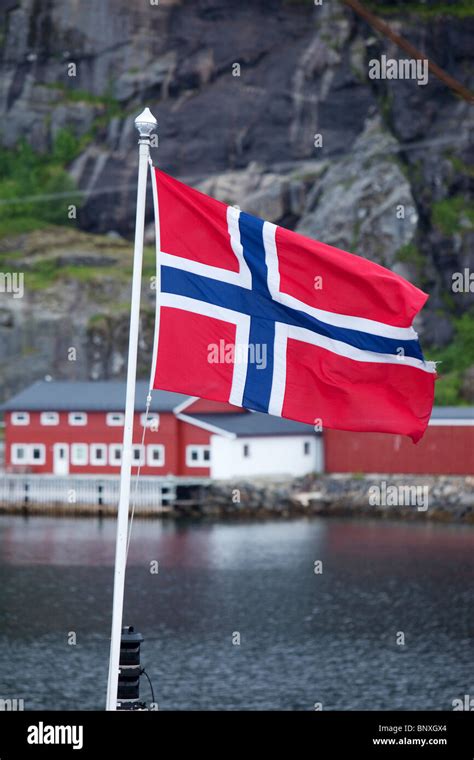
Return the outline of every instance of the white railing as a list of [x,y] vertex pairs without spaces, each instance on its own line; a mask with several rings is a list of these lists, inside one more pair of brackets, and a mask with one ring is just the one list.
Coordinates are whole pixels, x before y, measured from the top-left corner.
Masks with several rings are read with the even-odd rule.
[[[73,510],[75,505],[112,508],[117,508],[119,493],[119,476],[70,476],[11,474],[1,474],[0,479],[0,506],[15,506],[19,508],[28,508],[41,505],[55,507],[62,507]],[[186,479],[179,479],[171,477],[144,477],[140,476],[136,492],[136,511],[144,510],[161,512],[170,507],[176,499],[176,488],[178,483],[189,484]],[[132,481],[131,504],[135,496],[135,481]]]

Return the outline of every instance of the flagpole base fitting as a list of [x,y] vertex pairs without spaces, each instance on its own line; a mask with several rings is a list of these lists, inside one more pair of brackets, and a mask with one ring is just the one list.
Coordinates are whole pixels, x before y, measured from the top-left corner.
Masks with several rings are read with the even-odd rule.
[[140,677],[143,671],[140,661],[140,647],[144,639],[143,635],[135,631],[133,626],[124,626],[122,629],[120,655],[120,663],[118,683],[117,702],[117,710],[147,710],[146,702],[140,700],[139,692],[140,682]]

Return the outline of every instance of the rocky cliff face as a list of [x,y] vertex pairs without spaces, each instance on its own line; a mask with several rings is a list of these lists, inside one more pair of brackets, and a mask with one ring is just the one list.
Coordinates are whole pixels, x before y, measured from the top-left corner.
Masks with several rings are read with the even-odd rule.
[[[25,296],[17,300],[1,293],[0,348],[4,394],[40,375],[108,377],[123,375],[130,248],[120,238],[96,236],[112,230],[126,238],[132,233],[136,172],[134,116],[146,103],[159,119],[159,146],[153,158],[163,169],[225,201],[239,204],[243,209],[389,266],[430,292],[431,297],[419,327],[426,345],[442,346],[452,341],[454,319],[473,310],[474,293],[452,294],[452,273],[474,267],[473,156],[473,108],[432,76],[426,86],[410,80],[368,78],[370,59],[407,56],[336,0],[325,0],[321,6],[305,0],[225,1],[132,0],[5,0],[0,10],[2,71],[0,82],[1,142],[11,149],[23,135],[36,151],[49,152],[60,129],[80,137],[80,148],[67,169],[84,195],[74,234],[69,238],[74,222],[64,219],[66,230],[9,237],[1,244],[2,269],[21,260],[25,273]],[[380,13],[393,10],[388,23],[466,85],[474,87],[473,50],[474,14],[442,11],[401,1],[380,6]],[[144,311],[144,352],[149,347],[152,320]],[[69,346],[80,347],[75,363],[66,361]]]

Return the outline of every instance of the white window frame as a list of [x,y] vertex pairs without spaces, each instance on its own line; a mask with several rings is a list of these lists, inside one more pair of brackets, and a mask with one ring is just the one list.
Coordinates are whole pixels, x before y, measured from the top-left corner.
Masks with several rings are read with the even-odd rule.
[[[156,429],[158,429],[160,424],[160,414],[153,412],[149,412],[147,422],[147,429],[153,426]],[[143,428],[145,425],[145,421],[147,417],[146,413],[142,413],[140,416],[140,423]],[[154,425],[155,421],[158,424]]]
[[[46,449],[45,444],[41,443],[28,444],[26,443],[13,443],[11,446],[11,462],[15,465],[44,465],[46,461]],[[19,459],[17,453],[18,448],[23,448],[25,451],[25,456],[23,459]],[[39,459],[33,459],[33,450],[38,448],[41,453]]]
[[11,413],[11,421],[12,425],[21,426],[26,426],[30,424],[30,416],[29,412],[21,412],[17,411]]
[[124,413],[120,412],[110,412],[106,414],[106,424],[109,426],[124,426],[125,417]]
[[[46,460],[46,446],[42,443],[36,443],[34,444],[30,444],[29,449],[30,449],[29,454],[29,464],[38,466],[40,465],[44,465]],[[33,451],[35,448],[39,449],[41,453],[40,459],[33,459]]]
[[[86,443],[71,443],[71,464],[77,466],[87,466],[89,462],[89,445]],[[83,447],[85,450],[85,459],[80,459],[77,454],[78,447]]]
[[[186,466],[191,467],[209,467],[211,462],[210,456],[211,454],[211,450],[209,445],[204,445],[188,444],[186,447]],[[197,460],[192,460],[192,452],[197,450],[198,456]],[[209,451],[209,459],[204,459],[204,451]]]
[[[145,453],[144,449],[145,447],[141,444],[134,444],[132,447],[132,467],[144,466],[145,462]],[[139,461],[135,459],[135,451],[139,449],[140,455]]]
[[[111,466],[120,467],[122,460],[122,450],[123,446],[119,443],[109,444],[109,465]],[[120,458],[117,460],[115,459],[114,454],[117,450],[120,452]]]
[[[162,444],[152,444],[147,446],[147,465],[151,467],[163,467],[165,463],[165,446]],[[160,460],[158,461],[153,460],[153,451],[160,451]]]
[[[70,426],[87,426],[87,413],[83,412],[69,412],[68,417],[68,421]],[[74,419],[78,417],[81,419]]]
[[40,424],[44,426],[54,426],[59,425],[59,413],[54,411],[45,411],[41,412],[40,419]]
[[[91,443],[90,446],[90,464],[94,466],[107,466],[108,462],[107,453],[107,444],[103,443]],[[100,448],[104,454],[103,458],[97,458],[94,450]]]
[[[11,446],[11,463],[14,465],[25,465],[29,464],[29,448],[28,444],[18,443],[12,443]],[[24,458],[18,458],[17,452],[20,448],[24,450],[25,454]]]

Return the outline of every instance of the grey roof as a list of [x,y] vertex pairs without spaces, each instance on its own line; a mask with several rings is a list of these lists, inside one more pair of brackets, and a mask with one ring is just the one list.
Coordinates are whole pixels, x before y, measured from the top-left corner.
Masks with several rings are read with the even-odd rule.
[[[191,418],[222,429],[240,436],[290,435],[307,435],[316,434],[312,425],[302,423],[271,415],[258,412],[246,412],[242,413],[227,413],[193,414],[187,415]],[[186,409],[182,413],[186,415]]]
[[[0,407],[0,411],[122,411],[125,406],[126,383],[122,381],[43,381],[36,382],[11,398]],[[204,415],[189,415],[239,435],[310,434],[313,426],[261,413],[254,413],[216,413]],[[171,411],[190,396],[179,393],[157,390],[152,393],[152,411],[160,412]],[[455,420],[474,419],[474,406],[433,407],[432,419],[451,419]],[[148,381],[137,381],[136,390],[136,411],[144,411],[148,387]]]
[[[289,435],[310,435],[315,432],[311,425],[257,412],[252,413],[238,413],[222,414],[218,413],[202,414],[188,414],[189,417],[217,427],[240,436]],[[462,407],[434,407],[431,419],[463,420],[468,419],[474,419],[474,407],[470,406]],[[187,414],[185,409],[182,414]]]
[[[4,411],[123,411],[125,407],[126,383],[121,381],[38,381],[10,399],[0,407]],[[185,395],[166,391],[157,390],[152,393],[151,411],[161,412],[172,411],[174,407],[189,397]],[[137,381],[136,388],[136,411],[145,411],[146,399],[149,385],[147,381]]]
[[431,419],[451,419],[455,420],[468,419],[474,419],[474,406],[447,406],[443,407],[433,407]]

